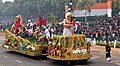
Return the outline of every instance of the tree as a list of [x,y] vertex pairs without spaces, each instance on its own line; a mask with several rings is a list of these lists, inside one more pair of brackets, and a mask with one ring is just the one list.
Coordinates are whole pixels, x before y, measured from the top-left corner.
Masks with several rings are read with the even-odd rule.
[[13,3],[8,1],[4,3],[1,8],[1,12],[2,14],[0,15],[10,15],[11,13],[10,9],[12,5],[12,4]]
[[118,14],[120,11],[120,2],[117,0],[113,0],[113,4],[111,5],[113,5],[112,9],[113,11],[112,12],[113,16],[118,15]]
[[51,12],[56,16],[59,18],[63,18],[64,6],[65,3],[67,3],[63,0],[16,0],[13,2],[6,2],[1,4],[0,2],[0,7],[1,5],[0,9],[1,11],[0,12],[0,16],[15,16],[19,14],[21,14],[26,17],[32,16],[36,17],[34,16],[40,16],[38,15],[43,16],[47,15],[47,13]]
[[1,13],[3,3],[2,0],[0,0],[0,15],[2,15],[2,11]]
[[78,2],[80,10],[84,9],[86,9],[84,10],[89,9],[89,7],[93,5],[95,2],[96,4],[96,0],[78,0]]
[[56,16],[51,12],[47,14],[49,15],[48,16],[49,22],[52,22],[54,25],[56,21]]

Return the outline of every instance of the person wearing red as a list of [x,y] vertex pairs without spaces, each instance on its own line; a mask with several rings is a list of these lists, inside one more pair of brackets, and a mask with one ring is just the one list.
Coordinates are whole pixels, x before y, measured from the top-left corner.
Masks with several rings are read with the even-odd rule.
[[22,23],[22,17],[23,16],[19,15],[17,16],[16,16],[14,20],[15,30],[15,34],[18,35],[20,31],[20,27]]

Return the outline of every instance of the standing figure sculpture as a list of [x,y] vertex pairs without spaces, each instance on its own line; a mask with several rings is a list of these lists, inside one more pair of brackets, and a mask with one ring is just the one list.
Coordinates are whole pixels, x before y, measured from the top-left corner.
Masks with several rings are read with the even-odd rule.
[[14,22],[15,29],[14,32],[17,36],[18,35],[20,31],[20,27],[22,23],[22,17],[23,16],[19,15],[15,17]]
[[70,36],[74,35],[74,31],[75,27],[74,27],[76,20],[75,22],[75,18],[73,22],[71,22],[72,16],[73,15],[69,12],[67,13],[66,13],[65,17],[66,15],[66,19],[63,20],[64,27],[63,34],[65,36]]

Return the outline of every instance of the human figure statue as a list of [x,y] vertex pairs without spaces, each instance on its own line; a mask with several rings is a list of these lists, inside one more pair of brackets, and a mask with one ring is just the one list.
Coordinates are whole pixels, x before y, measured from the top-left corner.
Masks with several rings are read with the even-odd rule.
[[63,20],[64,29],[63,32],[64,37],[65,36],[70,36],[74,35],[74,31],[75,27],[74,27],[76,20],[75,22],[75,18],[73,22],[71,22],[72,16],[72,15],[69,11],[68,14],[67,12],[65,16],[67,17]]
[[19,15],[15,17],[14,22],[15,29],[14,33],[17,35],[18,35],[20,31],[20,27],[22,24],[22,17],[23,16]]

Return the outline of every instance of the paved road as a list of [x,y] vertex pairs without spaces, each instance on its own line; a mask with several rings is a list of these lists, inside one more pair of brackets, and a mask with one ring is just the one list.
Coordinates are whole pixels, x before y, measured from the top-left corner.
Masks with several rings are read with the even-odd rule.
[[[59,63],[55,62],[52,60],[47,59],[45,56],[39,57],[30,57],[19,53],[8,51],[4,49],[1,47],[0,48],[0,66],[68,66],[66,63],[60,62]],[[119,66],[120,64],[120,53],[117,53],[117,52],[118,49],[112,50],[117,51],[112,53],[114,54],[112,57],[112,61],[108,63],[109,62],[106,62],[104,50],[104,47],[97,46],[93,46],[92,49],[93,58],[89,59],[87,64],[78,64],[80,63],[71,65],[74,66]],[[0,36],[0,41],[2,44],[3,40],[3,36]]]

